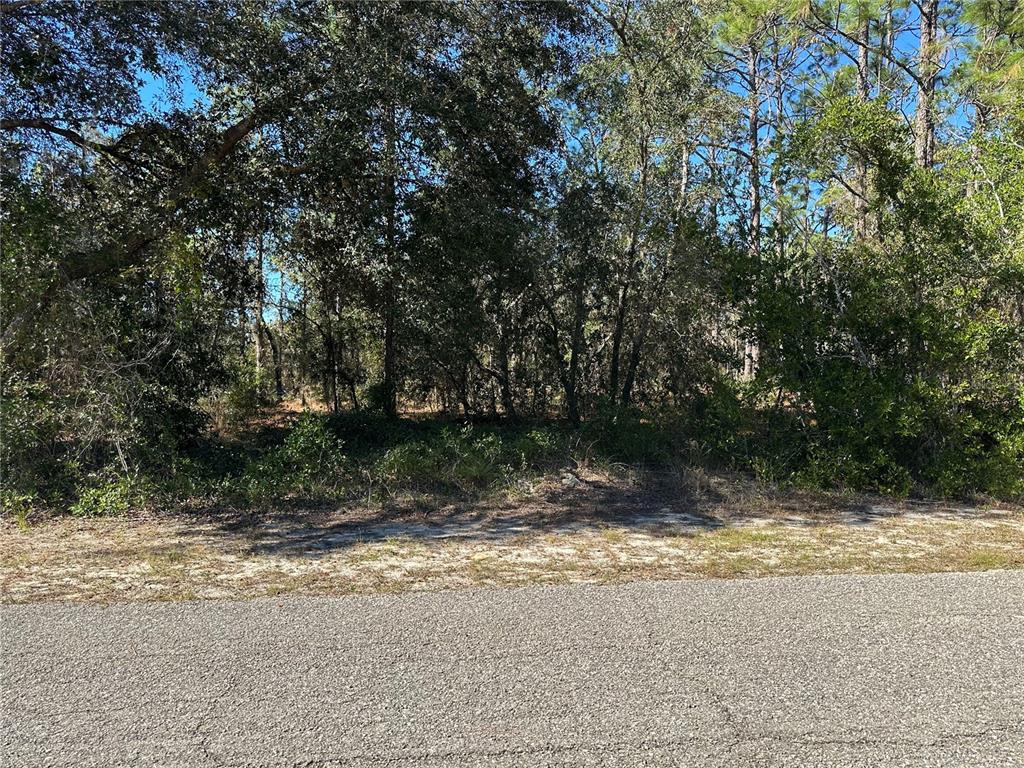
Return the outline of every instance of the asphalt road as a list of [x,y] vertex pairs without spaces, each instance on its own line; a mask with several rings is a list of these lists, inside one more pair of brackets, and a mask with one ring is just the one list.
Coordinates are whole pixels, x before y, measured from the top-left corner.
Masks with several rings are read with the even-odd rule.
[[3,606],[2,619],[3,722],[0,732],[0,766],[18,766],[670,766],[956,766],[1024,766],[1024,573],[996,572],[971,575],[828,577],[485,590],[390,596],[152,604]]

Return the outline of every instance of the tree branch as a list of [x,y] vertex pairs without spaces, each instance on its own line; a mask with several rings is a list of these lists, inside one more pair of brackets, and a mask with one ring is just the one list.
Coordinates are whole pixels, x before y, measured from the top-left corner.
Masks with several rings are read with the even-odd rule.
[[6,119],[0,120],[0,130],[11,131],[26,129],[40,130],[63,138],[80,148],[89,150],[110,156],[129,164],[135,163],[130,157],[120,152],[111,145],[87,139],[79,133],[69,128],[63,128],[43,119],[33,118],[31,119]]
[[55,300],[59,289],[74,282],[111,273],[119,273],[143,261],[147,247],[164,235],[168,229],[171,217],[189,200],[210,169],[222,161],[234,150],[238,143],[258,126],[259,120],[255,111],[222,132],[217,144],[202,155],[189,169],[179,182],[172,187],[167,200],[161,208],[161,216],[149,226],[139,229],[116,242],[108,243],[94,251],[72,253],[68,261],[56,273],[32,309],[10,320],[0,335],[0,342],[6,343],[33,317],[44,310]]

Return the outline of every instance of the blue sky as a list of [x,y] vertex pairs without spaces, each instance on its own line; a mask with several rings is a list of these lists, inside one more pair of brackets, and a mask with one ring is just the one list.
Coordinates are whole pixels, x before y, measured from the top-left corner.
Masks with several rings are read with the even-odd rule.
[[140,72],[140,97],[144,109],[154,113],[165,112],[176,107],[187,108],[199,102],[207,101],[205,95],[195,81],[192,70],[182,59],[172,58],[164,61],[164,64],[175,68],[173,78],[157,76],[145,71]]

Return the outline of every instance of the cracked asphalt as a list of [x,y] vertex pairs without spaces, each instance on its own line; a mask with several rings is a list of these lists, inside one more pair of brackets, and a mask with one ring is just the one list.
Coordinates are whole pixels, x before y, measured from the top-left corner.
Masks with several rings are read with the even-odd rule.
[[657,582],[609,586],[579,585],[335,598],[302,598],[110,605],[45,604],[2,606],[2,709],[0,766],[20,766],[781,766],[1024,766],[1024,571],[973,574],[802,577],[745,581]]

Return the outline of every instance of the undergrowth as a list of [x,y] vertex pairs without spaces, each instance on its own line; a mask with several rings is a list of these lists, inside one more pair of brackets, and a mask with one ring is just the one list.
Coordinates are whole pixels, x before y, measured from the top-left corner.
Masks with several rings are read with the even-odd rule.
[[[483,497],[562,469],[582,466],[623,465],[656,468],[688,466],[745,471],[767,484],[805,488],[869,490],[896,497],[963,491],[963,482],[926,485],[884,451],[858,452],[856,440],[836,441],[796,423],[800,416],[777,410],[752,415],[734,402],[709,400],[696,409],[648,412],[626,409],[602,409],[576,429],[561,421],[460,420],[442,417],[389,419],[367,411],[329,415],[306,411],[284,426],[263,424],[234,439],[209,435],[161,464],[135,467],[129,472],[111,464],[83,474],[69,492],[67,481],[36,491],[4,489],[4,513],[26,526],[38,509],[65,510],[79,516],[118,515],[143,508],[172,508],[177,505],[260,507],[291,498],[340,501],[416,493],[468,497]],[[988,489],[1012,499],[1022,494],[1021,451],[1008,446],[1003,457],[989,457]],[[945,467],[946,474],[962,480],[955,467]]]

